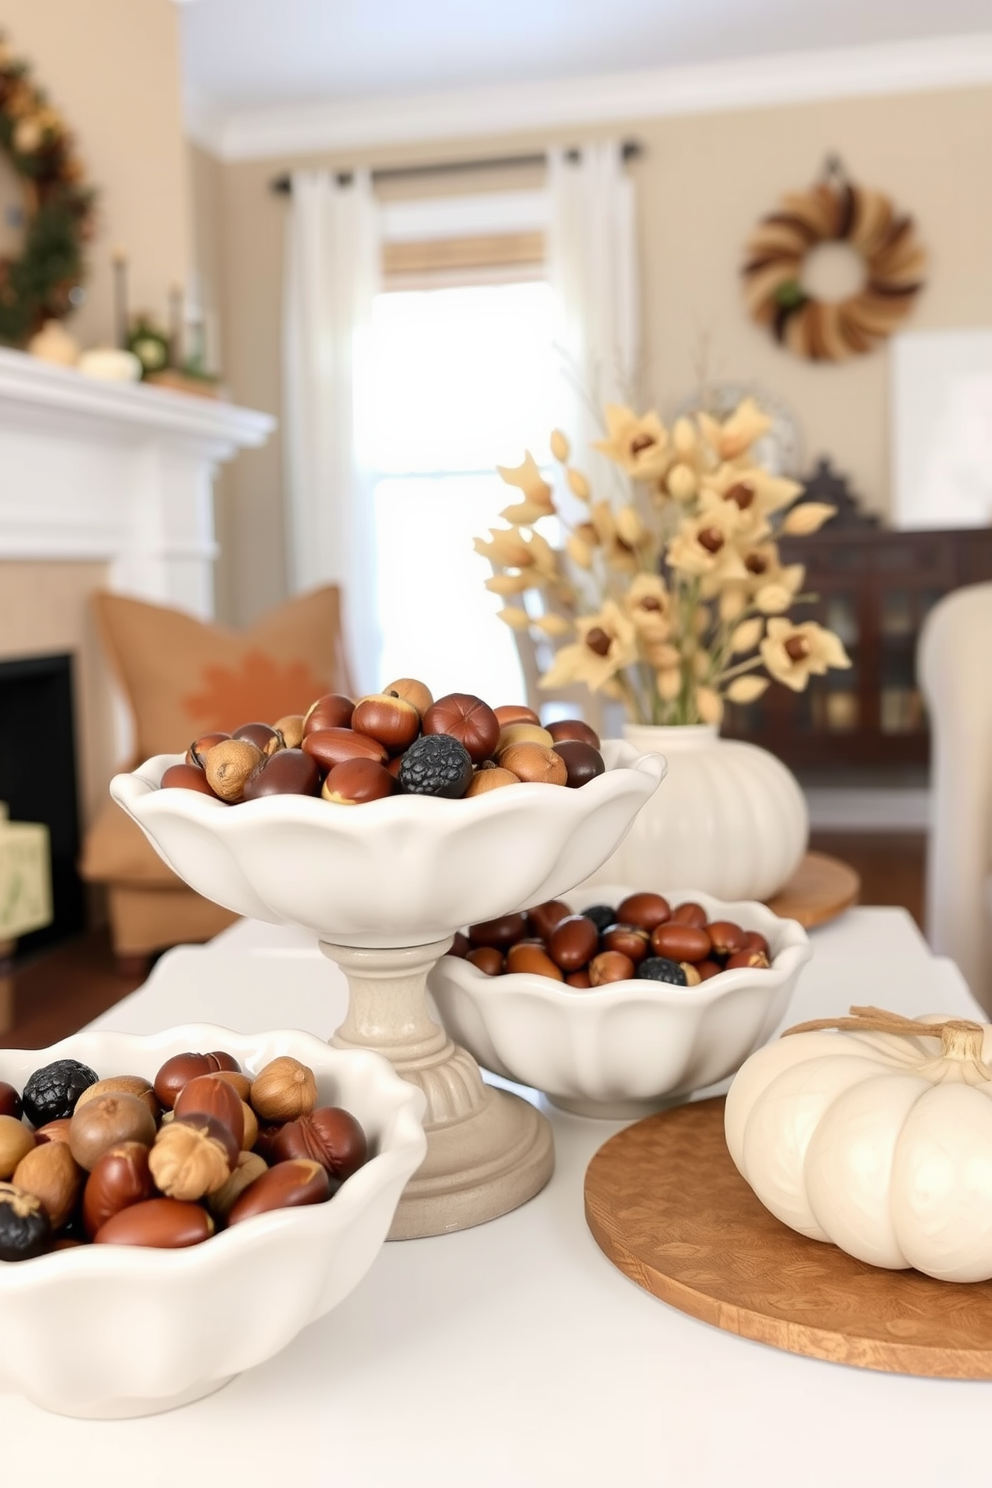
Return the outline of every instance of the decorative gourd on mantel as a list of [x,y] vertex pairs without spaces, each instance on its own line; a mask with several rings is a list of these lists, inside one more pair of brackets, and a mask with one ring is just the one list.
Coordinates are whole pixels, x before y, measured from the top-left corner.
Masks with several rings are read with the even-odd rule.
[[935,1014],[915,1021],[872,1007],[852,1007],[850,1017],[804,1024],[749,1057],[732,1083],[726,1102],[725,1131],[731,1157],[762,1203],[781,1221],[812,1239],[831,1242],[862,1261],[888,1269],[915,1268],[942,1281],[969,1282],[992,1279],[992,1026]]

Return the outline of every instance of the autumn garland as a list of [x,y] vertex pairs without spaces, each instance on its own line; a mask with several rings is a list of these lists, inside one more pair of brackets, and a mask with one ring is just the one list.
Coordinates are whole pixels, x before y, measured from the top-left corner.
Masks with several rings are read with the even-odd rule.
[[[498,613],[510,628],[559,645],[540,686],[551,689],[577,682],[622,701],[632,722],[664,725],[719,724],[727,701],[746,705],[758,699],[773,679],[799,692],[812,676],[851,665],[839,637],[813,621],[794,622],[787,612],[816,598],[801,591],[806,574],[801,564],[782,564],[778,538],[813,534],[836,510],[825,503],[797,502],[802,486],[768,473],[754,459],[753,448],[772,421],[748,398],[722,423],[704,413],[678,420],[670,432],[653,412],[640,417],[624,406],[606,407],[606,437],[595,444],[621,474],[622,500],[596,499],[586,474],[569,464],[569,442],[559,430],[551,438],[551,453],[561,467],[578,519],[570,521],[529,451],[520,467],[499,469],[503,481],[520,491],[522,499],[500,513],[507,524],[474,543],[495,569],[486,587],[514,601]],[[553,547],[539,527],[555,521],[564,536],[563,550]]]
[[0,342],[20,347],[49,319],[62,319],[73,307],[72,294],[84,277],[84,244],[92,234],[94,193],[85,183],[83,168],[61,115],[49,105],[43,92],[32,82],[28,64],[15,58],[9,46],[0,38],[0,147],[5,151],[24,188],[27,224],[23,250],[17,258],[0,258]]

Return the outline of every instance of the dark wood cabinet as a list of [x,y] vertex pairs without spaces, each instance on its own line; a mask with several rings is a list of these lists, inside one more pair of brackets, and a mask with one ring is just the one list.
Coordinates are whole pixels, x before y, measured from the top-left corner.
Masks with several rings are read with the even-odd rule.
[[807,488],[808,499],[831,500],[840,507],[838,516],[811,538],[787,540],[781,544],[783,561],[806,564],[805,590],[818,596],[815,603],[793,610],[793,619],[814,619],[839,634],[852,660],[852,669],[831,671],[798,695],[774,683],[754,706],[729,708],[723,733],[768,747],[796,771],[839,772],[925,768],[929,761],[929,734],[924,706],[916,681],[915,659],[919,631],[929,610],[943,595],[958,587],[992,579],[992,528],[937,531],[892,531],[861,515],[837,478],[823,465]]

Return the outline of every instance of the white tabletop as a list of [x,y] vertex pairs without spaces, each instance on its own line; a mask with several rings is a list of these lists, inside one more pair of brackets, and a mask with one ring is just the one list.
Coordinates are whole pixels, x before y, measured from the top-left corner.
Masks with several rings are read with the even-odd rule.
[[[110,1424],[55,1418],[13,1396],[0,1396],[0,1483],[81,1488],[214,1488],[220,1484],[311,1484],[331,1488],[681,1488],[754,1484],[756,1488],[866,1488],[988,1484],[989,1385],[890,1376],[794,1356],[717,1330],[661,1303],[622,1276],[597,1248],[583,1221],[582,1178],[600,1143],[624,1124],[569,1116],[544,1105],[554,1125],[557,1167],[547,1190],[523,1208],[486,1226],[433,1239],[387,1244],[357,1291],[274,1358],[207,1399],[164,1416]],[[345,989],[340,972],[299,934],[243,921],[207,947],[181,947],[161,959],[147,984],[94,1024],[137,1034],[204,1018],[245,1031],[291,1025],[328,1035],[344,1015]],[[858,909],[813,934],[816,955],[804,971],[786,1021],[845,1012],[851,1002],[879,1003],[908,1014],[944,1010],[984,1019],[952,963],[933,958],[906,913],[893,909]]]

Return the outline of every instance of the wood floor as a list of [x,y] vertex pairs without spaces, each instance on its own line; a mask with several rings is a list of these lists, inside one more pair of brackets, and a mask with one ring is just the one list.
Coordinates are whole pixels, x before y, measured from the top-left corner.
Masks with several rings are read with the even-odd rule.
[[[11,977],[9,1027],[0,1034],[0,1047],[43,1048],[73,1033],[140,985],[142,973],[121,974],[115,962],[105,928],[63,945],[33,963],[17,969]],[[905,906],[922,929],[926,838],[907,834],[878,835],[830,834],[816,833],[811,840],[811,847],[843,859],[856,868],[862,879],[861,904]],[[0,986],[0,1008],[4,997]]]

